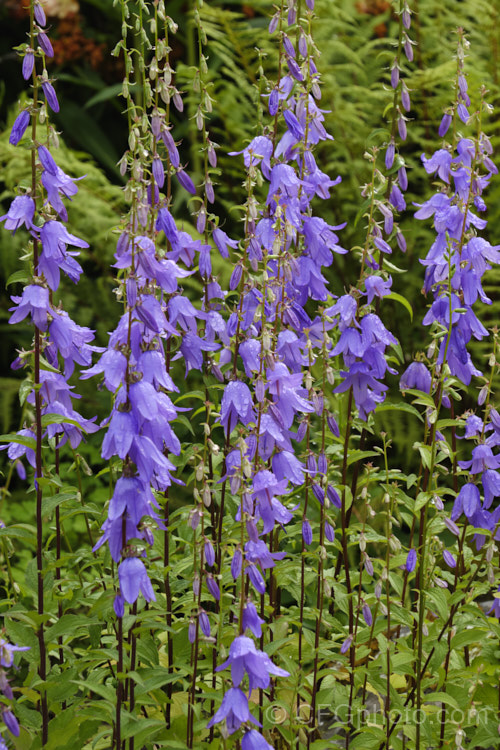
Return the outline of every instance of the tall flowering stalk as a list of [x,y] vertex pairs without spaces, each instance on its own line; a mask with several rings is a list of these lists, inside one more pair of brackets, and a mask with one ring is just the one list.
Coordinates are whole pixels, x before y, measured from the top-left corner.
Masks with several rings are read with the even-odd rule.
[[[421,206],[415,215],[418,220],[433,217],[437,236],[426,258],[421,261],[425,267],[424,292],[433,294],[434,300],[422,323],[431,327],[434,337],[431,349],[434,355],[429,369],[424,361],[413,361],[401,378],[401,390],[429,394],[432,398],[426,412],[426,444],[421,448],[424,464],[422,480],[419,484],[421,503],[417,566],[418,618],[414,638],[416,646],[416,707],[421,708],[423,700],[422,687],[426,593],[432,581],[432,573],[428,564],[427,524],[431,497],[439,512],[444,510],[436,470],[439,462],[438,453],[445,437],[439,432],[441,407],[451,408],[456,380],[468,387],[473,377],[482,376],[474,364],[467,346],[473,337],[480,340],[489,335],[472,308],[479,302],[491,303],[482,288],[481,277],[500,257],[499,250],[476,233],[486,227],[486,220],[477,215],[487,210],[482,194],[497,169],[491,158],[492,148],[489,140],[482,130],[482,114],[487,107],[482,90],[479,110],[471,116],[464,62],[468,42],[459,28],[455,101],[450,113],[446,111],[438,133],[444,137],[452,124],[452,145],[446,143],[429,158],[423,155],[422,160],[427,173],[439,176],[443,188]],[[467,417],[465,437],[478,441],[470,461],[458,461],[459,468],[468,470],[470,480],[458,491],[450,516],[443,519],[458,539],[458,571],[463,564],[463,548],[467,524],[485,533],[476,537],[476,548],[483,546],[486,535],[497,535],[497,513],[489,511],[494,498],[500,495],[498,461],[492,450],[496,445],[494,423],[495,411],[487,405],[485,422],[477,415]],[[475,135],[467,138],[461,135],[459,122],[475,125]],[[447,565],[457,569],[457,559],[448,549],[442,554]],[[485,386],[480,391],[479,406],[486,402],[491,387]],[[482,502],[476,479],[482,476],[484,498]],[[407,570],[414,569],[416,557],[408,555]],[[464,514],[466,519],[462,534],[456,523]],[[421,743],[420,731],[417,727],[417,748]]]
[[[259,650],[244,633],[248,628],[256,638],[261,635],[261,624],[254,604],[245,600],[245,572],[258,595],[266,592],[264,572],[272,569],[283,554],[265,544],[277,539],[278,524],[283,526],[292,520],[292,512],[278,499],[304,483],[305,473],[314,478],[313,455],[308,451],[307,465],[296,456],[291,440],[301,443],[308,432],[309,415],[323,415],[323,393],[305,385],[302,368],[315,360],[314,349],[324,346],[324,324],[320,318],[311,319],[304,308],[308,299],[326,301],[328,294],[322,267],[331,265],[334,252],[344,253],[331,226],[312,214],[311,201],[316,196],[326,199],[335,183],[320,171],[313,156],[313,146],[329,137],[323,125],[324,116],[316,101],[320,96],[317,70],[311,53],[310,24],[313,3],[308,3],[304,22],[292,7],[286,14],[283,5],[271,21],[270,30],[277,33],[280,46],[279,79],[270,89],[268,109],[275,122],[267,133],[254,139],[243,151],[250,184],[263,179],[267,187],[267,197],[261,211],[250,195],[245,223],[245,253],[236,266],[229,286],[241,292],[239,308],[229,319],[228,332],[235,331],[235,356],[221,404],[220,419],[228,436],[240,424],[248,434],[227,456],[226,463],[231,491],[239,495],[238,519],[241,525],[241,542],[233,552],[232,574],[235,579],[241,578],[237,635],[230,648],[228,661],[233,671],[233,684],[209,726],[224,720],[230,733],[244,726],[242,746],[252,748],[268,746],[260,734],[247,723],[253,720],[245,696],[239,686],[245,671],[248,675],[250,692],[253,686],[263,689],[269,686],[271,674],[284,674],[282,669],[275,667],[260,646]],[[307,482],[306,493],[312,489],[321,503],[326,492],[317,481]],[[303,537],[306,545],[311,544],[311,526],[304,516]],[[253,392],[243,380],[238,367],[240,360],[247,378],[253,379]],[[299,40],[296,50],[285,25]],[[324,458],[320,460],[320,474],[327,474]],[[275,610],[276,602],[271,584],[271,611]],[[261,679],[256,678],[257,664],[262,660]],[[328,531],[321,530],[333,539],[333,529],[328,525]],[[292,432],[293,423],[298,424],[298,433]],[[227,361],[223,351],[220,362]]]
[[[75,323],[56,301],[61,272],[76,284],[83,270],[74,257],[79,254],[67,247],[87,248],[88,244],[68,231],[64,224],[69,219],[63,198],[70,198],[77,193],[76,182],[57,166],[50,149],[57,145],[57,135],[49,120],[49,111],[59,112],[59,104],[55,90],[45,67],[46,59],[53,55],[51,42],[44,30],[46,19],[42,5],[32,0],[30,4],[30,23],[29,42],[20,48],[23,56],[22,73],[25,80],[31,80],[33,97],[15,119],[9,140],[14,147],[21,143],[31,147],[31,186],[14,198],[6,215],[2,217],[6,228],[14,232],[23,225],[29,232],[31,257],[30,266],[31,276],[21,295],[12,298],[14,304],[9,322],[15,324],[29,317],[34,327],[33,349],[21,352],[13,364],[14,369],[30,367],[33,390],[24,397],[34,408],[34,423],[23,427],[8,449],[8,457],[18,462],[18,471],[24,478],[25,470],[20,461],[24,456],[34,469],[36,498],[37,560],[37,606],[39,615],[44,616],[44,576],[43,543],[44,531],[42,511],[43,443],[47,437],[56,451],[56,466],[60,449],[67,442],[73,450],[79,445],[85,432],[94,432],[98,427],[74,409],[72,401],[76,396],[68,382],[76,365],[91,365],[93,332]],[[46,680],[48,665],[42,616],[38,630],[40,660],[38,672],[42,681]],[[40,700],[42,745],[48,741],[48,708],[46,695],[42,690]]]

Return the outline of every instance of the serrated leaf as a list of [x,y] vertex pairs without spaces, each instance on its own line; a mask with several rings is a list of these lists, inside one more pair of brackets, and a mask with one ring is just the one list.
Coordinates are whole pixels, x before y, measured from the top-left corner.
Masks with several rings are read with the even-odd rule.
[[50,515],[55,508],[59,505],[67,500],[72,499],[78,499],[75,493],[58,493],[54,495],[47,497],[43,497],[42,502],[42,514],[45,516]]

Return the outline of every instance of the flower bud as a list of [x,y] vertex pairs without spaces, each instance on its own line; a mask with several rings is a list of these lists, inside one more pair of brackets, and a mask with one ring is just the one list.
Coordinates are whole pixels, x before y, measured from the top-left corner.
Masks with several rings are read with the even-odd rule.
[[196,626],[195,622],[193,618],[191,618],[189,623],[188,630],[188,637],[189,641],[191,644],[195,642],[196,636]]
[[215,563],[215,552],[212,544],[210,540],[206,540],[204,547],[204,553],[206,562],[211,568]]
[[309,546],[312,542],[312,529],[307,519],[303,519],[302,526],[302,535],[305,546]]
[[234,580],[238,579],[241,573],[243,556],[241,549],[237,548],[234,553],[231,564],[231,574]]

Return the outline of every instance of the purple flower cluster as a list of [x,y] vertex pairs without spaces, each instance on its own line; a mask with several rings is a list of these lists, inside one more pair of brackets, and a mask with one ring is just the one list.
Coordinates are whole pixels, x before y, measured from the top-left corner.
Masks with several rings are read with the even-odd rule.
[[[217,668],[217,672],[230,666],[233,686],[226,693],[219,709],[208,724],[208,728],[225,720],[228,733],[232,734],[249,721],[260,726],[249,710],[247,697],[240,686],[245,676],[248,676],[248,686],[249,696],[254,689],[266,689],[270,683],[271,675],[288,676],[288,672],[274,665],[266,653],[257,649],[252,639],[243,635],[238,637],[232,642],[228,659]],[[250,730],[244,735],[243,744],[247,736],[246,744],[249,748],[270,747],[257,730]]]
[[[421,220],[433,217],[436,238],[422,263],[425,267],[424,291],[433,295],[434,299],[423,321],[436,336],[437,348],[436,360],[432,375],[424,362],[412,362],[400,380],[401,389],[414,388],[435,395],[436,401],[450,407],[449,385],[452,377],[469,386],[473,376],[478,377],[482,374],[473,363],[468,347],[473,337],[479,341],[489,334],[474,310],[478,303],[492,304],[482,288],[482,276],[495,264],[500,262],[500,246],[494,246],[476,233],[486,227],[487,221],[477,214],[487,210],[482,195],[497,169],[491,158],[492,148],[487,136],[481,132],[476,139],[460,137],[453,148],[446,143],[429,158],[423,155],[422,160],[427,173],[439,177],[444,186],[419,208],[414,217]],[[469,481],[461,488],[454,502],[449,528],[458,535],[457,521],[463,514],[469,524],[499,539],[498,522],[500,518],[500,508],[491,509],[494,499],[500,496],[500,457],[493,452],[500,444],[500,416],[487,402],[485,419],[470,413],[465,422],[465,438],[476,441],[471,460],[458,462],[461,469],[467,471]],[[458,49],[458,98],[453,110],[463,123],[469,119],[467,85],[463,70],[463,57]],[[445,135],[453,115],[446,115],[440,127],[440,135]],[[480,391],[478,405],[483,406],[489,390],[486,386]],[[454,568],[455,558],[446,550],[445,561]],[[476,541],[478,548],[485,542],[485,534],[477,534]],[[478,484],[478,479],[483,485],[483,501]]]
[[[236,517],[244,526],[248,541],[234,550],[231,571],[234,580],[246,574],[258,595],[266,592],[265,574],[286,553],[269,550],[264,535],[271,536],[275,528],[289,523],[294,515],[281,499],[310,476],[315,496],[324,503],[327,462],[323,453],[317,462],[311,453],[306,461],[298,457],[292,442],[301,443],[306,435],[308,421],[314,413],[326,419],[323,394],[304,383],[304,372],[324,346],[325,321],[321,317],[311,318],[305,308],[309,300],[324,302],[328,299],[327,281],[322,270],[332,265],[334,253],[346,253],[339,243],[336,228],[313,214],[313,198],[329,199],[331,190],[341,179],[332,180],[317,167],[313,152],[319,142],[330,138],[324,126],[324,111],[317,106],[320,95],[317,70],[303,33],[299,35],[298,52],[286,33],[282,32],[282,55],[288,71],[271,90],[268,107],[270,115],[285,124],[281,136],[259,135],[242,152],[250,182],[262,179],[268,190],[260,212],[251,199],[246,222],[245,255],[234,269],[229,288],[241,291],[239,309],[230,315],[226,328],[229,344],[224,341],[218,363],[221,368],[237,357],[237,364],[244,372],[233,367],[222,397],[219,420],[228,439],[238,430],[238,443],[225,457],[226,477],[232,493],[239,496],[240,506]],[[232,642],[229,659],[217,669],[231,665],[233,684],[208,726],[225,721],[230,734],[252,719],[246,697],[239,686],[246,672],[250,688],[269,686],[270,674],[286,675],[246,636],[241,634]],[[249,629],[256,638],[260,636],[262,622],[249,598],[242,607],[241,633]],[[242,748],[266,748],[270,746],[258,731],[247,728],[242,740]],[[304,518],[304,539],[312,543],[312,528]],[[328,487],[328,497],[339,505],[341,501],[333,487]],[[325,522],[325,537],[333,541],[333,528]],[[236,332],[238,336],[235,354],[230,346]],[[288,23],[295,24],[295,12],[290,13]],[[271,32],[277,28],[271,21]]]
[[[84,378],[102,374],[105,387],[115,396],[112,411],[104,423],[108,428],[102,447],[103,459],[116,457],[122,461],[122,474],[115,486],[96,549],[107,542],[114,561],[119,563],[118,571],[120,592],[115,600],[115,613],[122,615],[125,601],[132,605],[141,593],[147,601],[154,600],[155,596],[143,559],[147,548],[154,540],[152,527],[164,525],[158,513],[159,506],[153,492],[165,492],[172,484],[175,465],[166,457],[170,453],[178,456],[182,447],[171,425],[181,410],[175,406],[168,393],[179,392],[169,373],[169,363],[181,357],[184,361],[187,375],[191,369],[203,369],[206,353],[219,349],[218,339],[224,328],[223,320],[212,300],[220,300],[222,293],[217,282],[208,283],[202,310],[197,309],[182,292],[179,282],[193,273],[197,264],[207,277],[211,275],[210,247],[177,228],[169,208],[169,197],[161,192],[166,184],[164,162],[157,148],[165,146],[167,168],[188,192],[195,193],[194,183],[180,166],[179,154],[164,113],[155,105],[150,118],[150,131],[145,137],[150,150],[141,147],[141,166],[136,155],[137,143],[122,159],[124,170],[130,169],[134,200],[128,223],[117,243],[114,266],[120,274],[119,293],[126,301],[125,310],[98,363],[84,372]],[[182,109],[182,99],[172,85],[172,97],[178,108]],[[215,597],[217,584],[213,578],[207,578],[207,585]],[[150,170],[145,162],[144,153],[149,153]]]
[[[6,215],[0,217],[6,228],[14,233],[23,225],[28,231],[37,249],[33,277],[20,296],[14,296],[9,323],[16,324],[28,317],[41,334],[41,351],[50,368],[40,370],[39,382],[43,416],[48,426],[46,434],[50,438],[58,437],[58,446],[68,441],[73,449],[79,445],[85,433],[97,431],[97,426],[74,409],[72,400],[78,397],[67,382],[73,373],[75,365],[90,366],[93,352],[99,350],[90,343],[93,339],[93,330],[77,325],[61,307],[53,302],[53,293],[59,289],[61,272],[74,283],[78,282],[82,269],[76,258],[79,252],[67,248],[88,248],[87,242],[70,233],[56,216],[66,222],[68,217],[62,198],[71,198],[78,190],[74,180],[58,166],[46,145],[38,144],[36,148],[45,197],[40,223],[37,219],[37,213],[43,207],[36,205],[34,197],[28,192],[14,197]],[[24,478],[27,474],[20,460],[25,455],[30,465],[35,466],[35,453],[28,441],[8,445],[8,457],[16,462],[18,473]],[[9,142],[16,146],[23,136],[30,119],[30,107],[16,118]],[[23,74],[26,80],[32,75],[36,56],[28,49],[24,57]],[[38,28],[36,37],[45,56],[51,56],[51,46],[47,36]],[[31,363],[31,352],[22,352],[12,365],[16,369]],[[43,10],[38,3],[35,7],[35,18],[40,27],[46,23]],[[27,428],[20,431],[21,438],[35,438],[35,432]],[[35,403],[34,391],[28,398],[28,403]]]

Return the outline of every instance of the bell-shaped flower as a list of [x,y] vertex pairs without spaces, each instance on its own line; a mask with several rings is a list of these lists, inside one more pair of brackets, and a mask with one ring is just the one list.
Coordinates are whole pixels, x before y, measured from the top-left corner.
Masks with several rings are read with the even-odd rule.
[[147,601],[155,601],[155,595],[144,564],[138,557],[128,557],[121,562],[118,569],[120,588],[122,594],[124,598],[129,604],[133,604],[137,599],[141,592]]
[[207,725],[207,729],[225,720],[228,733],[232,734],[240,728],[242,724],[250,721],[258,726],[262,725],[253,717],[249,710],[248,701],[242,690],[237,687],[232,687],[224,695],[221,706]]
[[246,672],[249,679],[249,692],[256,688],[266,689],[270,683],[270,675],[289,676],[288,672],[274,665],[268,655],[264,652],[256,649],[255,645],[253,640],[245,636],[238,636],[232,643],[230,647],[230,651],[228,659],[215,670],[220,671],[231,665],[231,676],[235,687],[239,686]]
[[252,402],[252,395],[247,385],[243,382],[234,380],[229,382],[225,388],[222,400],[220,414],[220,423],[223,425],[226,435],[230,434],[239,421],[246,426],[250,423],[255,421],[256,417]]

